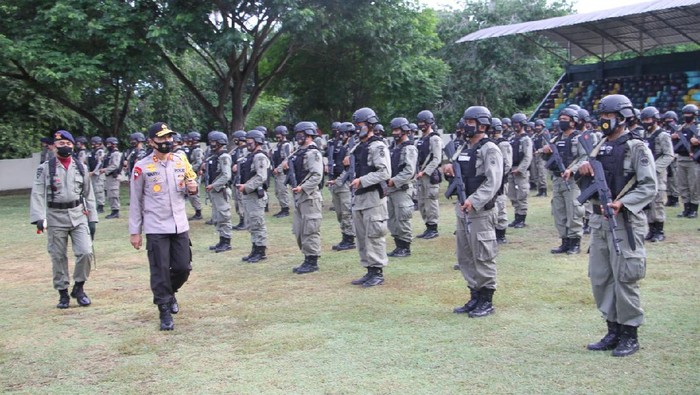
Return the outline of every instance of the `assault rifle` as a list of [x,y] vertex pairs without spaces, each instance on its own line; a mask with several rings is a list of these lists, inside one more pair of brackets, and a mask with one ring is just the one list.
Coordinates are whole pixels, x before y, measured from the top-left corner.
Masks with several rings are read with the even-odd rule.
[[[298,187],[298,182],[297,177],[295,171],[295,167],[296,153],[291,155],[287,159],[288,165],[287,180],[287,184],[291,186],[292,189]],[[297,193],[293,192],[294,201],[295,203],[295,207],[298,207],[298,201],[299,197]]]
[[593,150],[589,135],[585,135],[579,140],[582,146],[588,155],[588,162],[593,170],[593,182],[581,192],[577,199],[579,203],[583,204],[597,193],[599,202],[602,208],[603,214],[607,217],[610,233],[612,237],[615,251],[617,255],[621,254],[619,243],[621,241],[617,237],[616,232],[617,222],[612,208],[608,204],[613,202],[610,189],[605,178],[605,172],[600,161],[596,160],[591,154]]
[[[680,141],[674,145],[674,152],[678,150],[681,145],[685,148],[691,157],[693,156],[691,144],[683,132],[684,129],[680,126],[675,127],[670,125],[674,130],[674,132],[678,134]],[[693,135],[697,135],[697,131],[694,125],[686,129],[690,130]]]
[[[544,132],[544,137],[548,146],[551,151],[551,156],[545,164],[545,168],[549,168],[553,163],[556,164],[560,175],[566,171],[566,167],[563,162],[563,160],[559,152],[557,145],[550,140],[552,140],[551,136],[548,132]],[[568,180],[564,180],[567,191],[571,191],[570,184],[569,186]]]
[[[455,147],[454,140],[448,143],[444,148],[444,152],[448,157],[452,165],[454,177],[452,178],[444,195],[448,199],[456,192],[458,199],[457,205],[461,206],[467,199],[466,188],[462,176],[460,164],[457,159],[466,145],[466,142],[457,149]],[[464,213],[463,224],[467,235],[469,235],[471,222],[466,211]]]
[[327,148],[326,153],[328,160],[328,180],[330,181],[334,179],[334,170],[335,164],[334,157],[334,153],[338,138],[340,137],[333,139],[333,144],[328,144]]

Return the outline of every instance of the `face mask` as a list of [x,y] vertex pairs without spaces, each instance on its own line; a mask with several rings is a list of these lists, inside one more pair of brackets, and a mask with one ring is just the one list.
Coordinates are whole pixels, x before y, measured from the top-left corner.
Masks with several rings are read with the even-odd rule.
[[571,129],[572,125],[570,121],[560,121],[559,126],[559,127],[562,131],[566,131]]
[[66,158],[70,156],[73,152],[73,147],[66,146],[62,146],[57,148],[57,155],[61,157]]
[[138,143],[137,141],[131,141],[130,144],[131,147],[136,147]]
[[465,125],[464,128],[464,135],[467,137],[472,137],[476,134],[477,128],[477,126],[476,125],[472,126],[468,125]]
[[655,123],[653,122],[649,122],[651,123],[642,123],[643,126],[645,130],[650,131],[650,132],[654,130]]
[[369,130],[367,126],[362,126],[359,131],[359,137],[362,138],[366,137],[368,134]]
[[401,138],[401,134],[392,134],[393,137],[395,142],[398,143],[399,143]]
[[248,150],[252,152],[253,151],[255,150],[256,146],[256,144],[254,143],[246,143],[246,146]]
[[302,145],[305,143],[305,135],[300,133],[300,134],[295,135],[295,140],[297,144]]
[[173,142],[171,141],[167,141],[160,143],[156,143],[156,150],[162,153],[166,154],[171,152],[173,148]]
[[684,119],[685,123],[692,123],[694,121],[695,117],[693,116],[684,116]]
[[606,136],[608,136],[613,133],[615,129],[617,126],[617,120],[618,119],[614,118],[609,120],[605,119],[601,120],[601,132]]

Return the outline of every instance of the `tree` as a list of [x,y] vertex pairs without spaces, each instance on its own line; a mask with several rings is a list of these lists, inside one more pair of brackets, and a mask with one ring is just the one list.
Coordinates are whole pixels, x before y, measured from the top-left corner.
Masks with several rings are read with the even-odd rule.
[[544,39],[536,37],[510,36],[460,44],[454,43],[462,36],[486,27],[550,18],[571,13],[572,5],[565,0],[550,2],[543,0],[501,0],[488,2],[466,2],[463,10],[441,12],[437,32],[446,44],[437,53],[453,70],[443,93],[443,100],[438,111],[443,116],[458,120],[465,108],[474,105],[486,105],[495,116],[508,117],[515,112],[532,108],[548,91],[563,71],[558,59],[540,46],[552,46]]

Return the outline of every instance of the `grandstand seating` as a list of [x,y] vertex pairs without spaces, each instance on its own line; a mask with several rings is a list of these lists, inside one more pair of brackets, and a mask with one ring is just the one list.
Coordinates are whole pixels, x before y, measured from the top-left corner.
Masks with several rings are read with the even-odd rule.
[[590,111],[596,109],[599,100],[603,97],[610,94],[623,94],[629,97],[635,107],[641,109],[647,106],[656,106],[662,113],[669,110],[679,111],[683,106],[690,103],[700,104],[700,70],[677,72],[665,74],[649,74],[636,77],[616,77],[599,80],[591,80],[560,83],[555,86],[538,111],[535,118],[543,118],[549,126],[563,108],[571,104],[576,104]]

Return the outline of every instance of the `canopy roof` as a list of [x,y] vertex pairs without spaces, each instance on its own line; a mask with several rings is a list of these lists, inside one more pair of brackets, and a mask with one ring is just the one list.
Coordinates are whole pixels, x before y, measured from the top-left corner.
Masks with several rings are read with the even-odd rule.
[[603,59],[607,56],[619,52],[634,52],[641,55],[646,51],[661,46],[689,43],[700,44],[700,0],[661,0],[588,13],[571,15],[509,25],[496,26],[482,29],[461,38],[458,43],[532,32],[537,32],[556,42],[569,50],[570,59],[574,60],[584,56],[593,56]]

